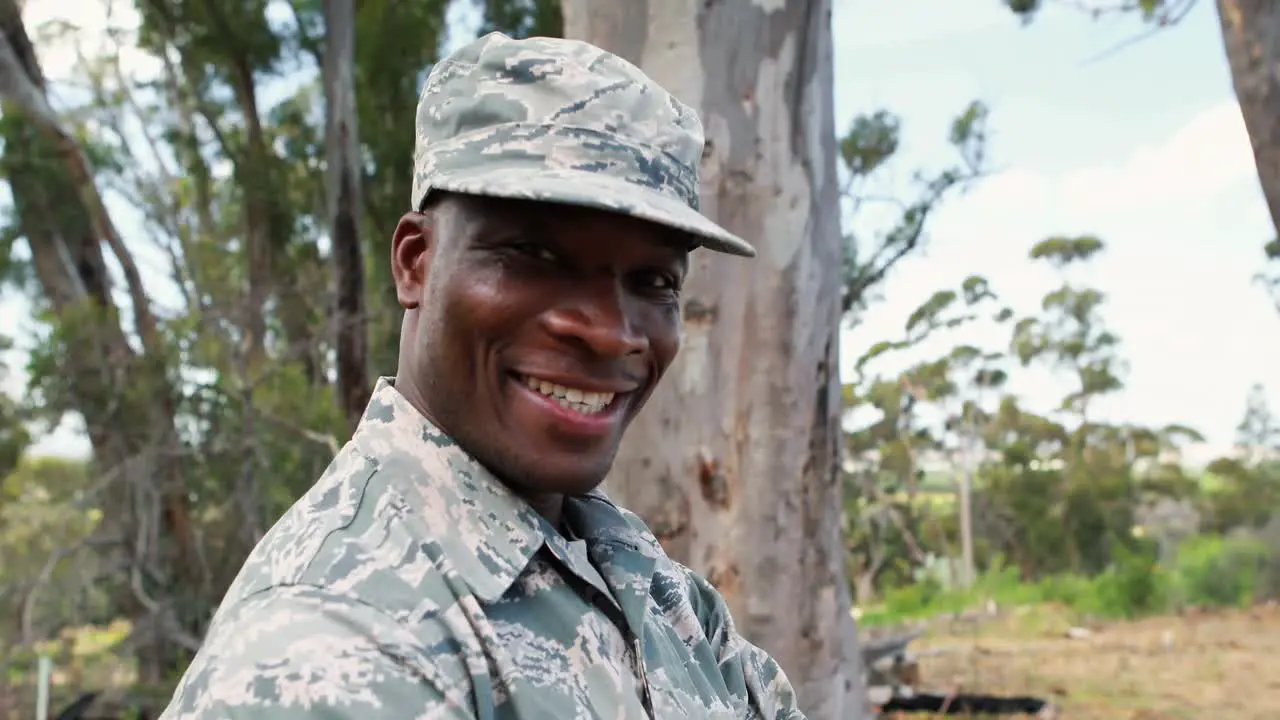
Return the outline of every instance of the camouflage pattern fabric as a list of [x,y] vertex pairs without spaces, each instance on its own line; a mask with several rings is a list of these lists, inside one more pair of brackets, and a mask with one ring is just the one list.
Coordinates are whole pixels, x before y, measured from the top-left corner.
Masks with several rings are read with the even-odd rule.
[[383,377],[352,440],[342,450],[316,485],[275,525],[253,551],[214,618],[203,644],[162,717],[166,720],[333,718],[453,718],[541,720],[655,718],[802,719],[792,687],[776,662],[737,634],[722,598],[704,579],[667,557],[642,521],[598,492],[566,501],[566,521],[587,548],[581,556],[541,517],[422,416]]
[[496,31],[475,41],[438,63],[426,79],[417,110],[412,207],[419,210],[431,189],[490,196],[572,204],[624,213],[685,231],[705,248],[746,257],[755,256],[752,246],[699,213],[699,165],[704,146],[704,131],[697,115],[628,61],[584,42],[545,38],[514,40]]

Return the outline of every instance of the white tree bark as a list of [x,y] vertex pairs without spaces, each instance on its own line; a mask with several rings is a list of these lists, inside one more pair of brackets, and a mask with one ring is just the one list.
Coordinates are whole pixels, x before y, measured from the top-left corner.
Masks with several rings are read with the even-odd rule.
[[606,487],[619,501],[645,517],[671,555],[707,576],[727,599],[742,634],[774,655],[794,682],[810,719],[849,720],[866,716],[858,646],[844,566],[838,464],[840,398],[837,359],[841,255],[833,103],[832,47],[829,0],[563,0],[566,36],[590,41],[633,61],[681,100],[700,110],[708,140],[701,169],[703,212],[753,243],[760,255],[754,261],[697,252],[684,301],[684,343],[678,360],[630,431]]
[[1217,6],[1234,88],[1254,153],[1258,174],[1274,225],[1280,234],[1280,5],[1273,0],[1217,0]]

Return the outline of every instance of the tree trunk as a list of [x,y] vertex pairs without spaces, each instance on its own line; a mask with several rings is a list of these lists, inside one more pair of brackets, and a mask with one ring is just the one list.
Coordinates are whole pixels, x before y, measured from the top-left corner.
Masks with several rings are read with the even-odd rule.
[[252,383],[265,371],[268,301],[271,293],[276,257],[274,245],[283,243],[285,236],[277,236],[278,227],[273,227],[274,194],[280,190],[272,185],[276,167],[260,117],[254,73],[246,58],[239,57],[231,60],[232,70],[229,80],[245,125],[243,155],[234,161],[234,179],[243,192],[243,213],[248,285],[242,325],[248,329],[243,353],[248,370],[247,382]]
[[364,410],[370,394],[367,351],[367,325],[364,307],[364,270],[359,229],[359,215],[363,206],[361,190],[361,153],[358,132],[354,80],[355,0],[324,0],[326,42],[323,57],[324,84],[327,110],[327,203],[336,285],[334,322],[336,341],[338,399],[350,426],[354,428]]
[[1273,0],[1216,0],[1234,88],[1253,150],[1258,174],[1273,222],[1280,235],[1280,5]]
[[[63,351],[65,387],[59,387],[58,409],[74,409],[83,416],[97,468],[105,477],[103,534],[123,537],[116,549],[128,568],[110,589],[114,601],[135,623],[139,680],[157,683],[181,665],[183,652],[197,646],[189,631],[192,609],[170,605],[152,596],[157,589],[199,589],[204,580],[190,523],[187,493],[180,467],[172,390],[167,376],[166,351],[137,267],[106,210],[85,152],[48,103],[45,81],[15,0],[0,0],[0,93],[7,119],[3,170],[42,294],[57,317]],[[142,352],[130,346],[112,291],[102,246],[110,251],[121,267]]]
[[974,548],[972,496],[974,481],[974,468],[977,461],[975,454],[980,451],[981,445],[977,438],[977,433],[970,422],[965,432],[961,434],[963,445],[963,467],[958,486],[959,514],[959,529],[961,537],[961,583],[964,588],[970,588],[976,579],[976,565]]
[[690,0],[564,0],[566,37],[585,39],[629,59],[682,100],[699,110],[708,136],[701,175],[703,212],[752,242],[760,255],[755,261],[697,252],[685,294],[683,351],[628,434],[607,485],[613,496],[645,518],[672,556],[704,574],[724,595],[744,636],[771,652],[794,682],[809,718],[839,720],[863,717],[867,714],[840,529],[842,508],[838,466],[840,400],[837,357],[841,255],[835,143],[830,2],[812,0],[733,3]]

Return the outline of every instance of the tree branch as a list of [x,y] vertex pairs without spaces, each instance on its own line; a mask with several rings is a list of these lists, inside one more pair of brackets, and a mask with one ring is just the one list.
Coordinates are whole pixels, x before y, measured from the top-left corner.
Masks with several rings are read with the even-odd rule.
[[[34,64],[27,66],[21,60],[11,41],[13,34],[25,35],[25,29],[20,26],[16,28],[6,27],[0,38],[0,98],[10,102],[23,112],[54,145],[87,212],[95,235],[108,245],[122,268],[134,314],[135,325],[144,347],[149,351],[160,351],[158,330],[138,269],[130,252],[125,246],[107,212],[95,183],[91,164],[78,143],[64,128],[42,89],[37,83],[39,76]],[[4,0],[0,8],[6,18],[16,9],[15,0]]]

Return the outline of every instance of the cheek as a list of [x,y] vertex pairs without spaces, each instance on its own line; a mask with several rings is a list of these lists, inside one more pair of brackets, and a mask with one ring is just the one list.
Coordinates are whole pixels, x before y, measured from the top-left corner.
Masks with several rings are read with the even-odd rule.
[[528,313],[521,308],[530,303],[523,302],[517,285],[505,280],[499,270],[485,272],[455,273],[442,284],[437,300],[442,323],[449,327],[452,336],[468,338],[478,343],[501,341],[510,337],[520,325],[521,316]]
[[468,358],[473,354],[477,327],[474,320],[477,314],[476,302],[469,296],[468,289],[464,284],[441,277],[428,286],[421,311],[427,331],[421,338],[426,353],[456,373],[470,374],[472,362]]
[[658,366],[664,372],[674,359],[680,349],[682,328],[679,308],[662,308],[653,313],[653,317],[649,321],[649,329],[648,334],[653,355]]

